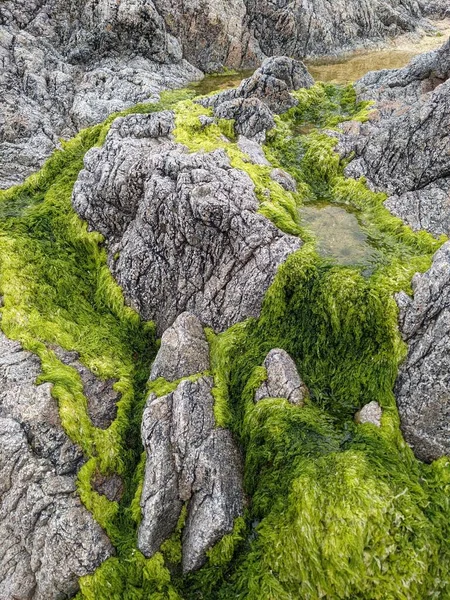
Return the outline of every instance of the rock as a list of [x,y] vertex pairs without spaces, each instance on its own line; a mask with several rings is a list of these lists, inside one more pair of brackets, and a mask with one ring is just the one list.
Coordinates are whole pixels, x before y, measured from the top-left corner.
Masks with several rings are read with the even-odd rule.
[[37,358],[0,333],[0,538],[2,542],[0,549],[0,599],[57,600],[74,596],[79,589],[78,578],[91,573],[114,552],[106,535],[81,503],[76,494],[76,472],[82,461],[82,454],[62,430],[55,401],[51,396],[49,383],[37,386],[35,382],[40,370]]
[[364,424],[369,423],[374,425],[378,427],[381,427],[382,410],[380,406],[377,401],[372,401],[364,406],[355,416],[355,422],[359,424]]
[[183,313],[177,318],[172,326],[163,333],[160,349],[152,366],[150,381],[163,376],[167,381],[172,382],[193,374],[203,373],[209,369],[210,362],[209,357],[209,348],[200,320],[190,313]]
[[401,427],[406,440],[412,447],[417,457],[422,460],[428,462],[450,453],[450,355],[448,351],[450,340],[450,243],[446,242],[435,255],[432,266],[425,274],[415,274],[412,284],[414,296],[412,299],[403,292],[396,296],[400,312],[400,328],[403,338],[408,345],[408,355],[400,370],[395,387],[395,393],[401,420]]
[[241,135],[238,139],[238,146],[241,151],[246,154],[246,155],[251,163],[264,166],[270,166],[270,163],[265,156],[262,146],[255,141],[256,140],[251,140]]
[[266,398],[285,398],[292,404],[299,406],[303,406],[305,400],[309,395],[308,390],[298,374],[297,368],[294,362],[287,352],[281,349],[274,349],[269,352],[263,364],[267,371],[267,380],[255,391],[255,403]]
[[[449,188],[450,156],[450,78],[450,41],[437,52],[427,54],[413,61],[410,66],[396,72],[382,72],[366,77],[365,90],[376,97],[378,112],[357,130],[341,135],[337,150],[344,158],[354,152],[355,157],[346,168],[346,174],[351,177],[366,176],[370,188],[387,192],[390,196],[385,204],[394,214],[416,229],[425,228],[434,235],[449,234],[450,215]],[[394,107],[391,100],[392,96],[396,98]],[[359,90],[363,89],[360,81]],[[368,81],[374,83],[370,87]]]
[[199,103],[206,107],[213,107],[216,118],[235,119],[235,128],[237,133],[261,143],[265,141],[265,132],[275,126],[273,115],[285,112],[296,105],[297,101],[289,92],[314,85],[314,81],[303,63],[290,58],[282,56],[266,59],[261,66],[250,78],[244,79],[237,89],[226,90],[215,95],[200,99]]
[[[147,456],[143,489],[141,498],[142,518],[138,536],[138,548],[149,558],[173,532],[177,524],[183,505],[187,505],[187,516],[182,539],[182,564],[184,574],[202,566],[206,559],[206,551],[232,530],[235,518],[242,514],[244,498],[242,482],[242,457],[230,431],[215,427],[212,390],[214,383],[212,378],[203,376],[193,380],[185,379],[179,383],[174,392],[161,397],[151,394],[147,402],[142,421],[142,437]],[[184,362],[179,373],[186,373],[189,362],[184,361],[183,354],[204,358],[206,340],[199,321],[192,315],[185,314],[177,319],[168,336],[163,336],[160,349],[155,363],[159,365],[157,374],[152,372],[152,379],[158,376],[171,380],[174,376],[174,360],[171,356],[174,339],[183,340],[183,346],[176,356]],[[192,376],[198,371],[199,363],[194,360]],[[186,336],[186,323],[189,323],[190,331]]]
[[261,143],[265,141],[266,131],[275,127],[275,124],[272,113],[265,103],[257,98],[236,98],[236,99],[224,102],[218,106],[214,113],[217,118],[222,119],[233,119],[235,122],[235,132],[249,139]]
[[[113,125],[102,148],[91,149],[85,157],[85,168],[80,174],[73,193],[73,206],[90,227],[101,232],[107,240],[110,267],[129,303],[139,311],[143,318],[155,320],[159,332],[163,332],[185,311],[193,312],[207,325],[221,331],[250,316],[258,316],[264,295],[274,278],[279,265],[302,244],[298,238],[284,234],[258,212],[259,204],[249,175],[231,167],[225,151],[188,154],[184,147],[173,142],[167,133],[173,125],[173,114],[167,112],[129,117],[117,120]],[[150,137],[160,132],[162,137]]]
[[103,380],[96,376],[86,367],[80,362],[78,353],[65,351],[61,348],[53,345],[51,348],[59,359],[65,364],[75,369],[79,374],[83,384],[83,392],[86,397],[88,414],[94,426],[103,429],[107,429],[115,419],[117,414],[117,402],[119,401],[121,394],[115,391],[113,386],[117,382],[113,379]]
[[297,192],[297,185],[295,179],[288,173],[282,169],[273,169],[271,173],[271,178],[282,186],[286,191],[293,192]]

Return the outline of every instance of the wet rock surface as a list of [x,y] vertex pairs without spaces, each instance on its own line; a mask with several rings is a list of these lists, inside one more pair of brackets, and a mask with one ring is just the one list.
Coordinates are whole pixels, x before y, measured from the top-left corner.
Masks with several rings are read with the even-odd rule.
[[[206,561],[206,551],[233,529],[234,518],[242,514],[244,498],[242,483],[242,457],[230,431],[215,427],[212,390],[214,382],[212,377],[202,376],[195,379],[184,379],[173,392],[161,397],[151,394],[147,402],[142,421],[142,437],[147,456],[143,489],[141,498],[142,520],[139,531],[138,546],[146,556],[152,556],[173,532],[180,516],[183,505],[187,506],[187,515],[182,538],[182,566],[185,573],[199,568]],[[198,335],[202,325],[192,314],[182,314],[171,329],[170,336],[163,337],[157,359],[159,377],[174,378],[174,371],[185,374],[187,365],[204,367],[203,360],[197,360],[204,354],[206,338]],[[174,338],[184,339],[182,351],[178,352],[175,361],[180,363],[174,370],[173,360],[169,359],[166,372],[164,368],[164,359],[170,355]],[[190,323],[190,332],[186,336],[186,323]],[[195,370],[188,375],[196,375]]]
[[289,403],[299,406],[303,406],[305,400],[309,395],[308,389],[301,379],[296,366],[294,362],[287,352],[281,349],[275,349],[270,351],[264,361],[263,365],[266,369],[267,373],[267,380],[255,391],[255,403],[266,398],[283,398],[287,399]]
[[380,428],[381,424],[382,410],[380,406],[377,401],[372,401],[364,406],[355,416],[355,420],[357,424],[364,424],[369,423],[374,425]]
[[448,351],[450,336],[450,243],[447,242],[435,255],[431,268],[425,274],[416,274],[412,282],[413,298],[402,292],[396,296],[400,312],[400,329],[404,339],[408,345],[408,355],[400,370],[395,389],[402,428],[405,438],[412,447],[417,457],[425,461],[431,461],[441,456],[450,454],[450,356]]
[[127,117],[114,123],[103,147],[91,150],[85,157],[85,166],[74,188],[73,205],[82,218],[87,220],[91,228],[100,231],[107,239],[111,270],[124,291],[126,297],[145,319],[154,319],[161,333],[172,324],[178,315],[187,310],[196,314],[206,324],[220,331],[250,316],[258,316],[264,294],[273,280],[279,265],[302,244],[298,238],[284,234],[257,211],[259,206],[253,183],[248,175],[231,167],[225,151],[188,154],[185,148],[171,139],[170,132],[174,128],[173,113],[166,111],[161,113]]
[[0,552],[0,598],[27,600],[56,600],[73,596],[78,590],[78,578],[92,572],[114,552],[106,535],[77,497],[75,483],[76,474],[83,461],[81,450],[71,442],[62,429],[55,400],[51,396],[50,384],[36,385],[36,379],[40,372],[40,363],[36,356],[22,350],[21,345],[10,340],[0,333],[0,537],[2,541]]
[[354,151],[355,156],[346,169],[346,175],[357,178],[365,175],[371,188],[389,193],[386,207],[414,229],[426,229],[434,235],[450,234],[450,202],[448,194],[450,167],[450,66],[450,40],[440,50],[417,57],[409,66],[403,69],[370,74],[357,84],[362,98],[373,96],[377,101],[377,111],[368,122],[342,135],[336,150],[343,156],[348,156]]

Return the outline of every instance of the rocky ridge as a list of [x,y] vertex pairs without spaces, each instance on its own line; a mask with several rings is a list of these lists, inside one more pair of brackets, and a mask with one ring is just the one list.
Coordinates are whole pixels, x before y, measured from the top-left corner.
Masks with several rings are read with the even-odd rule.
[[251,0],[215,1],[193,0],[181,3],[177,0],[100,0],[79,0],[69,3],[58,0],[4,0],[0,5],[0,58],[2,66],[0,78],[0,189],[16,184],[41,167],[44,161],[59,144],[59,138],[69,138],[82,128],[101,122],[110,114],[138,103],[156,100],[161,90],[181,87],[202,76],[202,72],[220,71],[224,67],[239,69],[257,67],[266,56],[285,54],[297,58],[341,53],[366,44],[380,44],[389,37],[418,30],[432,30],[432,26],[424,17],[425,13],[444,16],[446,2],[437,0],[432,9],[413,0],[391,3],[384,0],[341,3],[332,6],[322,0],[317,0],[305,6],[298,2],[255,2]]
[[147,456],[141,501],[142,517],[138,539],[138,547],[147,556],[152,556],[176,528],[183,506],[186,506],[187,514],[182,536],[182,566],[184,574],[199,568],[206,561],[206,551],[233,529],[234,520],[242,514],[244,501],[242,478],[242,460],[240,451],[229,430],[216,427],[214,418],[213,377],[201,374],[209,368],[209,348],[199,320],[193,314],[183,313],[163,335],[159,352],[155,360],[150,380],[161,377],[170,382],[182,379],[173,392],[159,397],[152,393],[147,402],[142,421],[142,439]]
[[112,546],[106,535],[76,495],[76,474],[83,461],[82,451],[67,437],[62,428],[56,402],[52,397],[50,384],[35,385],[40,371],[40,362],[36,356],[23,350],[19,343],[9,340],[0,332],[0,534],[2,541],[0,552],[0,599],[45,600],[70,597],[79,590],[78,578],[91,573],[114,552]]

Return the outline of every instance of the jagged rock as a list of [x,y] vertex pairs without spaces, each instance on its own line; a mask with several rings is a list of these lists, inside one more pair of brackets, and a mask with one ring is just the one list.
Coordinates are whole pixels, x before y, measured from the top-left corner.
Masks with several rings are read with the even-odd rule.
[[115,391],[113,387],[116,382],[114,379],[103,380],[96,376],[86,367],[81,363],[77,352],[68,352],[57,346],[52,346],[51,348],[59,359],[65,364],[74,368],[79,374],[83,384],[83,391],[87,400],[87,408],[88,414],[94,426],[103,429],[107,429],[115,419],[117,414],[117,403],[121,397],[120,393]]
[[[376,95],[374,90],[379,89],[377,106],[380,110],[370,121],[341,136],[337,150],[343,157],[355,152],[355,157],[346,168],[346,175],[357,178],[364,175],[372,189],[386,191],[390,196],[385,204],[392,212],[417,229],[423,227],[435,235],[450,233],[450,204],[448,196],[450,165],[450,79],[450,41],[439,51],[427,54],[421,59],[417,59],[408,67],[398,71],[365,77],[366,81],[374,81],[373,86],[366,86],[368,93]],[[396,97],[396,111],[392,106],[391,97]]]
[[450,339],[450,244],[448,241],[435,255],[432,266],[425,274],[415,274],[412,284],[414,296],[411,298],[403,292],[396,296],[400,311],[400,329],[404,339],[408,345],[408,355],[400,370],[395,389],[402,429],[406,440],[412,447],[417,457],[425,461],[431,461],[441,456],[450,454],[450,355],[448,351]]
[[235,89],[226,90],[215,95],[200,99],[199,103],[206,107],[213,107],[216,118],[234,119],[237,133],[261,143],[265,140],[265,132],[274,127],[275,124],[272,113],[283,113],[297,104],[297,100],[290,94],[291,91],[312,86],[314,81],[303,63],[287,57],[282,56],[266,59],[260,68],[250,78],[246,79]]
[[299,406],[303,406],[304,400],[308,397],[309,393],[307,388],[299,376],[296,365],[287,352],[282,349],[275,349],[270,351],[265,359],[263,364],[267,372],[267,378],[255,392],[255,403],[266,398],[285,398],[292,404]]
[[154,380],[163,376],[167,381],[172,382],[193,374],[202,373],[209,369],[209,346],[206,340],[201,323],[195,316],[189,313],[183,313],[177,318],[172,326],[165,331],[162,337],[160,349],[152,366],[150,379]]
[[82,460],[81,452],[62,431],[55,400],[51,397],[49,384],[36,385],[36,378],[40,370],[37,358],[0,333],[0,538],[2,542],[0,549],[0,598],[7,600],[56,600],[71,597],[78,591],[78,577],[91,573],[114,552],[105,534],[77,497],[75,483],[77,470]]
[[215,116],[220,119],[233,119],[235,122],[235,132],[257,142],[264,142],[266,131],[272,129],[275,125],[272,113],[265,103],[257,98],[236,98],[236,99],[221,103],[215,110]]
[[297,185],[295,179],[288,173],[282,169],[273,169],[271,173],[271,178],[282,186],[286,191],[295,192],[297,191]]
[[380,406],[377,401],[372,401],[366,405],[355,415],[355,419],[356,423],[361,424],[369,423],[374,425],[378,427],[381,427],[382,410]]
[[[182,564],[184,573],[200,568],[206,559],[206,550],[214,545],[224,535],[232,530],[234,521],[243,512],[242,458],[230,431],[215,427],[212,390],[214,383],[212,377],[200,377],[195,380],[184,379],[172,393],[159,398],[153,393],[149,398],[143,415],[142,437],[147,456],[143,489],[141,498],[142,520],[138,537],[138,547],[147,556],[152,556],[159,548],[162,542],[170,536],[176,527],[183,505],[187,505],[187,516],[182,539]],[[206,340],[199,321],[192,315],[186,314],[177,319],[169,335],[163,338],[156,362],[159,366],[157,373],[152,373],[151,380],[158,376],[168,379],[174,378],[174,362],[181,361],[179,373],[186,373],[188,362],[183,362],[183,353],[202,358],[199,363],[194,358],[192,375],[198,372],[199,365],[203,366]],[[175,338],[183,341],[183,348],[178,352],[176,361],[170,356]],[[186,336],[186,323],[189,323],[190,331]]]
[[[254,185],[248,175],[231,167],[225,151],[188,154],[183,146],[174,143],[167,133],[173,125],[173,114],[166,112],[122,119],[114,123],[103,147],[91,150],[85,157],[85,169],[80,174],[73,193],[73,206],[92,228],[101,232],[107,239],[111,270],[124,291],[126,297],[145,319],[154,319],[161,334],[184,311],[194,312],[206,324],[220,331],[250,316],[258,316],[264,294],[273,280],[278,267],[290,254],[302,245],[298,238],[284,234],[263,216],[257,213],[259,203],[254,191]],[[157,133],[164,137],[147,137]]]

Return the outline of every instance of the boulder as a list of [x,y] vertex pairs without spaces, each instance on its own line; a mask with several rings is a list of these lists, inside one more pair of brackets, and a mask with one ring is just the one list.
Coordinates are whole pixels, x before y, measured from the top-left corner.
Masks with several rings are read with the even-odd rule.
[[174,127],[172,114],[167,111],[150,115],[132,116],[117,120],[113,125],[102,148],[91,149],[85,157],[85,168],[80,174],[73,193],[73,206],[90,227],[101,232],[107,240],[110,267],[130,304],[138,310],[144,319],[154,320],[161,334],[185,311],[193,312],[206,324],[219,332],[250,316],[258,316],[264,295],[274,278],[278,268],[290,254],[301,247],[301,239],[283,233],[258,212],[259,204],[252,181],[247,174],[231,167],[227,154],[222,149],[209,153],[187,153],[186,149],[172,140],[168,132]]
[[269,352],[264,361],[263,365],[266,369],[267,373],[267,378],[255,392],[255,403],[266,398],[283,398],[287,399],[289,403],[299,406],[303,406],[305,400],[309,395],[308,390],[298,374],[297,368],[294,362],[287,352],[282,349],[274,349]]
[[[242,480],[242,457],[230,431],[214,426],[213,377],[201,376],[182,380],[173,392],[161,397],[151,394],[145,407],[142,424],[142,438],[147,456],[141,501],[142,517],[138,538],[138,548],[148,557],[152,556],[176,528],[183,505],[188,510],[182,537],[182,566],[184,574],[197,569],[206,562],[206,551],[233,529],[234,520],[243,513],[244,498]],[[158,354],[151,378],[162,377],[171,380],[178,375],[195,375],[204,365],[206,340],[199,321],[194,315],[185,314],[177,319],[167,335],[163,336]],[[171,355],[175,339],[183,340],[175,360]],[[179,370],[174,376],[174,365],[177,361]],[[193,370],[188,374],[190,364]]]
[[0,538],[2,542],[0,549],[0,599],[52,600],[71,597],[79,590],[78,577],[93,573],[100,564],[113,554],[113,549],[106,535],[76,495],[76,473],[84,458],[80,449],[71,442],[62,429],[55,400],[51,396],[51,384],[36,385],[36,379],[40,372],[40,363],[36,356],[22,350],[21,345],[10,340],[0,333]]

